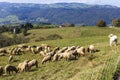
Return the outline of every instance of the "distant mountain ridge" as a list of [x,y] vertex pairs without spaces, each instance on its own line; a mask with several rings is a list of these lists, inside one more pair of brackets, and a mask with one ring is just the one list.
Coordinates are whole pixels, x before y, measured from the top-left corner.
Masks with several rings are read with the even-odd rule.
[[23,3],[9,3],[1,2],[0,5],[0,24],[9,24],[29,22],[35,23],[36,22],[46,22],[54,24],[59,24],[68,23],[79,24],[92,25],[96,25],[96,24],[100,19],[104,19],[107,23],[108,24],[110,24],[112,19],[116,18],[120,18],[120,8],[115,6],[107,5],[91,5],[80,3],[64,3],[46,4],[41,4]]

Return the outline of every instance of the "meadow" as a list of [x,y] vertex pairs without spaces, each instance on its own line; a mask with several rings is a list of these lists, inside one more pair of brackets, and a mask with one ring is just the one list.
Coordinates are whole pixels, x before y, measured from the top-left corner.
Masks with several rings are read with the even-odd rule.
[[[30,38],[30,42],[25,44],[32,45],[36,45],[38,46],[44,43],[47,44],[48,44],[54,47],[59,47],[61,48],[65,46],[84,46],[86,49],[90,44],[94,44],[98,50],[100,50],[101,51],[91,54],[88,53],[88,55],[83,57],[82,56],[77,58],[77,60],[75,60],[67,61],[63,59],[59,61],[53,62],[47,62],[47,63],[42,65],[41,63],[42,59],[42,56],[39,54],[26,53],[22,55],[15,55],[14,58],[14,62],[11,62],[10,64],[17,66],[18,64],[18,63],[22,62],[27,59],[28,60],[37,59],[39,63],[39,67],[37,68],[33,67],[29,72],[26,72],[15,74],[0,76],[0,80],[113,80],[113,77],[116,71],[119,69],[120,65],[119,66],[120,60],[120,49],[119,51],[120,45],[120,41],[118,41],[118,46],[116,47],[117,46],[110,47],[109,44],[109,40],[108,35],[111,33],[115,34],[119,37],[118,38],[120,37],[119,31],[120,33],[120,29],[118,28],[107,28],[89,27],[72,27],[68,28],[61,28],[41,29],[33,29],[28,31],[29,35],[25,37]],[[46,38],[48,36],[53,34],[56,34],[62,37],[62,39],[50,40],[44,40],[35,42],[36,39],[42,38]],[[8,61],[8,56],[1,56],[0,59],[0,65],[4,67],[7,64],[9,64]],[[5,47],[7,48],[12,47],[16,47],[16,45],[12,45],[14,46]],[[9,36],[11,36],[6,33],[4,34]]]

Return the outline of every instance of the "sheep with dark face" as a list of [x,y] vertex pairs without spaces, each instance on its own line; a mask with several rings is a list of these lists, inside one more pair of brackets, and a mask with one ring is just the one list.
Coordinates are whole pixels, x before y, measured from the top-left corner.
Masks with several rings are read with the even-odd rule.
[[97,51],[94,45],[89,45],[89,47],[87,49],[88,52],[93,53]]
[[37,69],[38,67],[38,61],[35,59],[34,59],[28,62],[28,69],[31,69],[32,66],[36,66]]
[[17,73],[18,71],[16,67],[9,64],[5,66],[5,73],[9,75],[10,75],[10,71],[11,72],[13,73],[13,72]]
[[118,39],[117,35],[110,34],[108,37],[111,39],[109,41],[110,45],[111,47],[114,43],[115,47],[116,45],[117,47]]
[[3,73],[3,68],[4,67],[0,66],[0,77]]

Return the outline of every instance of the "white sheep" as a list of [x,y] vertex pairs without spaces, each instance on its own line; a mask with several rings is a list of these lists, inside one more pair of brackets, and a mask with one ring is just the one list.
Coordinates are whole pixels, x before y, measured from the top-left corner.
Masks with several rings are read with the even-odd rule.
[[51,55],[47,55],[42,59],[41,63],[43,64],[47,62],[48,60],[50,63],[52,56]]
[[108,37],[110,38],[109,43],[110,41],[110,45],[111,47],[113,43],[116,47],[117,45],[118,39],[117,35],[110,34]]
[[97,51],[94,45],[89,45],[89,47],[87,49],[88,52],[93,53]]
[[79,47],[76,49],[79,57],[80,55],[84,56],[86,55],[85,50],[85,48],[83,47]]
[[29,71],[28,70],[28,60],[26,60],[23,62],[18,64],[18,68],[17,66],[19,72]]
[[32,66],[36,66],[37,69],[38,67],[38,61],[35,59],[34,59],[28,62],[28,69],[31,69]]

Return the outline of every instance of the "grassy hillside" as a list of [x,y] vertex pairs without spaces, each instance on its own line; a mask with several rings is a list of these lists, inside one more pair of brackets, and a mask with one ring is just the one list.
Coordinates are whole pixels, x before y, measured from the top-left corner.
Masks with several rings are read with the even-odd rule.
[[[67,61],[63,59],[59,61],[55,62],[48,62],[45,64],[41,65],[42,56],[39,55],[41,54],[36,54],[28,53],[21,55],[16,55],[15,58],[15,62],[13,62],[10,64],[17,66],[18,64],[19,63],[27,59],[30,60],[35,58],[38,60],[39,64],[39,68],[36,69],[34,66],[31,70],[32,71],[21,73],[15,74],[8,76],[2,76],[1,75],[0,80],[112,80],[113,75],[115,72],[118,66],[120,57],[119,56],[120,52],[119,49],[120,45],[116,46],[118,47],[112,46],[114,47],[109,47],[109,43],[108,34],[112,33],[118,35],[119,38],[120,36],[119,31],[120,29],[116,28],[106,28],[88,27],[76,27],[72,28],[63,28],[45,29],[39,29],[31,30],[29,31],[30,35],[26,36],[29,37],[31,39],[30,43],[28,43],[26,44],[33,45],[40,45],[43,43],[49,44],[50,45],[54,47],[58,46],[60,47],[76,45],[83,46],[87,47],[88,45],[93,44],[97,47],[96,48],[100,50],[100,52],[97,52],[92,55],[92,60],[90,60],[91,56],[91,55],[86,55],[88,56],[78,58],[77,60]],[[57,40],[47,40],[39,42],[34,42],[35,39],[41,37],[45,37],[52,34],[56,34],[60,35],[63,39]],[[8,65],[8,56],[3,56],[1,57],[0,58],[0,65],[5,66],[7,63]]]

